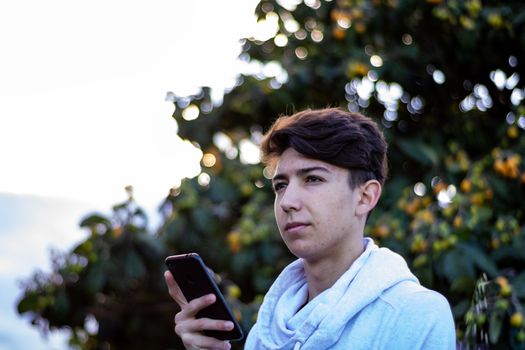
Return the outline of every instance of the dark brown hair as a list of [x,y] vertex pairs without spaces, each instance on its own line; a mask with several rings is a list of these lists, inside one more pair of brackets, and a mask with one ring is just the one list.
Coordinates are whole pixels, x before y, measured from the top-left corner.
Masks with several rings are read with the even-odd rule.
[[373,120],[361,114],[355,113],[350,113],[338,108],[328,108],[315,110],[308,109],[289,116],[283,116],[277,119],[265,135],[260,147],[262,160],[264,164],[274,168],[278,159],[285,150],[290,147],[309,158],[320,160],[350,170],[350,186],[353,188],[371,179],[377,179],[383,186],[388,171],[386,154],[387,145],[382,132]]

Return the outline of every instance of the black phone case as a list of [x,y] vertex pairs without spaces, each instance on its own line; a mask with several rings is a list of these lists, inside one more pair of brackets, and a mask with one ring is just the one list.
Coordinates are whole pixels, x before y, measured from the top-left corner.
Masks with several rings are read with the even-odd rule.
[[230,331],[213,331],[215,330],[204,331],[204,334],[221,340],[241,340],[243,337],[243,332],[232,313],[224,297],[213,279],[208,272],[203,261],[197,253],[188,253],[190,254],[176,255],[167,257],[165,261],[168,269],[172,274],[188,302],[196,298],[212,293],[216,295],[216,302],[198,312],[196,318],[207,318],[221,320],[231,320],[234,324],[234,328]]

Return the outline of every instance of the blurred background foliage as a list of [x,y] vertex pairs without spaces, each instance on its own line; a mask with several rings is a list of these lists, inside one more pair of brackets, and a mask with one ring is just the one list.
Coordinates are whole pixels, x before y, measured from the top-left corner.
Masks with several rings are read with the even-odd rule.
[[276,117],[306,108],[337,106],[374,117],[383,128],[388,139],[391,174],[379,206],[371,216],[366,234],[403,255],[423,284],[444,294],[452,305],[460,348],[525,349],[525,325],[522,318],[525,299],[525,165],[522,158],[525,153],[525,90],[521,77],[525,77],[525,9],[521,1],[441,0],[294,0],[261,1],[256,10],[261,25],[273,28],[265,38],[245,38],[241,57],[246,71],[221,99],[206,86],[195,96],[166,95],[175,105],[174,118],[180,137],[190,140],[203,151],[202,174],[173,189],[159,207],[163,220],[157,232],[148,232],[145,215],[134,201],[131,187],[128,201],[114,207],[113,216],[90,215],[81,222],[89,237],[69,252],[53,254],[53,272],[37,272],[25,282],[18,310],[44,331],[58,328],[71,330],[71,345],[84,349],[172,349],[181,347],[173,333],[174,303],[169,300],[162,276],[164,256],[196,250],[221,279],[221,285],[246,331],[250,329],[265,291],[282,268],[293,258],[282,244],[274,222],[268,170],[264,170],[253,155],[262,134]]

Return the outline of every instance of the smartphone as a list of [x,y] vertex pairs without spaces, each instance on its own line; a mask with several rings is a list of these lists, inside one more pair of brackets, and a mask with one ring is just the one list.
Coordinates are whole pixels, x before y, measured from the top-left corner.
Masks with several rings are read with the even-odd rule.
[[189,301],[202,296],[213,293],[216,297],[216,302],[199,311],[196,316],[198,318],[207,318],[221,320],[229,320],[234,324],[234,328],[229,331],[224,331],[210,330],[204,331],[205,335],[222,340],[241,340],[244,336],[241,328],[235,318],[223,295],[205,265],[201,257],[196,253],[185,254],[169,256],[165,259],[166,266],[173,276],[187,300]]

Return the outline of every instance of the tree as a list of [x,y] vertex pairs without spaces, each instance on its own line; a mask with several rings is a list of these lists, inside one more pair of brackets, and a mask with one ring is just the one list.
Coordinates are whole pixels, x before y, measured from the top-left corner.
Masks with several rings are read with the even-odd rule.
[[[243,163],[244,148],[259,142],[261,134],[278,115],[309,107],[338,106],[372,116],[383,126],[389,143],[390,175],[380,204],[371,217],[367,235],[403,254],[423,284],[444,293],[453,307],[459,341],[470,346],[490,346],[503,349],[525,347],[525,327],[522,318],[525,295],[525,247],[524,208],[525,167],[521,159],[525,151],[525,91],[519,77],[524,76],[525,12],[519,1],[360,0],[261,1],[256,11],[261,21],[277,23],[275,35],[269,39],[246,38],[241,58],[261,72],[242,75],[219,105],[208,88],[193,96],[173,96],[179,136],[191,140],[203,150],[203,174],[173,190],[160,207],[165,216],[163,226],[153,235],[135,233],[132,239],[149,242],[160,247],[152,261],[137,253],[138,259],[115,255],[115,263],[125,261],[151,261],[154,273],[140,273],[139,263],[130,269],[151,302],[166,301],[165,291],[152,287],[160,284],[160,262],[167,253],[198,251],[215,271],[223,277],[223,287],[244,327],[249,330],[263,294],[282,267],[292,259],[278,238],[271,210],[272,196],[265,171],[260,165]],[[98,265],[85,256],[75,279],[69,282],[61,271],[72,267],[83,251],[79,247],[64,257],[55,270],[63,279],[54,290],[53,274],[34,278],[19,305],[20,312],[31,312],[54,328],[74,325],[83,331],[82,321],[98,300],[92,296],[74,304],[76,316],[58,312],[61,294],[69,300],[77,293],[68,291],[82,285],[97,285],[86,276]],[[118,300],[131,286],[124,280],[97,290]],[[77,341],[85,348],[96,348],[101,340],[101,318],[95,314],[100,330],[87,341]],[[122,225],[114,225],[85,241],[92,244]],[[107,341],[115,347],[134,346],[112,339]],[[108,282],[109,271],[91,272]],[[106,238],[105,245],[111,252],[117,244]],[[158,348],[165,348],[171,339],[156,343]],[[44,292],[49,301],[35,302]],[[97,225],[109,219],[98,217]],[[164,327],[170,333],[171,320]],[[113,321],[123,321],[118,313]],[[144,330],[144,340],[151,334]]]

